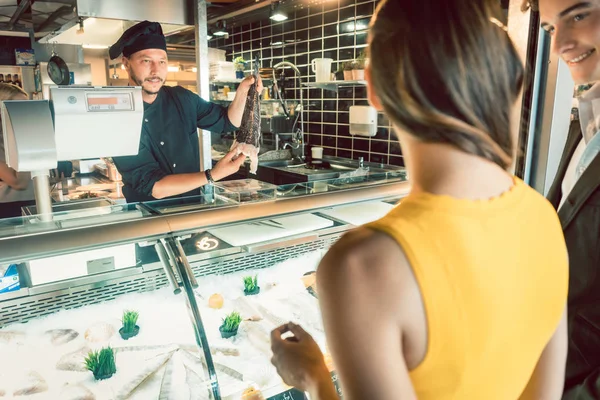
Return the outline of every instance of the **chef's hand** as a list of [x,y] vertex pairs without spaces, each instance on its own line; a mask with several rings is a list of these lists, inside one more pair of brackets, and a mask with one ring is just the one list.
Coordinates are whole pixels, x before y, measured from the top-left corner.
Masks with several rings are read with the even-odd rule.
[[239,154],[238,158],[233,158],[237,156],[237,150],[232,150],[225,155],[215,166],[211,171],[211,174],[214,180],[217,181],[236,173],[244,162],[246,158],[243,154]]
[[[238,91],[239,93],[246,97],[251,86],[255,81],[255,76],[251,75],[245,78],[240,84],[236,92],[236,96]],[[263,90],[263,86],[262,79],[259,74],[258,79],[257,90],[260,96]]]
[[[275,329],[271,333],[271,346],[273,354],[271,361],[276,368],[278,373],[287,385],[296,387],[300,390],[313,393],[322,385],[333,385],[322,353],[319,347],[310,334],[309,334],[300,326],[290,322]],[[294,336],[282,339],[281,335],[288,332],[292,333]]]

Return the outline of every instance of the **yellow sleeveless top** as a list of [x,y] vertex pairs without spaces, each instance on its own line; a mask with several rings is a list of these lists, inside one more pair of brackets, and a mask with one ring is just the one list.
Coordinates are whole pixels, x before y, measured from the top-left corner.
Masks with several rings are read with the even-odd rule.
[[474,201],[424,193],[410,194],[383,218],[365,226],[386,233],[397,241],[405,253],[419,285],[426,312],[428,335],[427,352],[424,361],[409,374],[418,399],[509,400],[517,399],[525,388],[543,350],[556,329],[566,304],[568,288],[568,256],[560,224],[555,211],[546,199],[515,177],[515,185],[501,196],[488,200]]

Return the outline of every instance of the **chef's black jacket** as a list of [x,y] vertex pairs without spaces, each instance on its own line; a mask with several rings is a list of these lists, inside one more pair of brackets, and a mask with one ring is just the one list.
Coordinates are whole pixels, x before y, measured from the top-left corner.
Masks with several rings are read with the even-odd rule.
[[[152,196],[152,190],[155,183],[170,174],[191,173],[200,172],[199,148],[197,128],[220,133],[238,130],[230,121],[227,115],[227,108],[206,101],[190,91],[181,87],[171,87],[163,86],[159,92],[155,101],[151,104],[144,103],[144,116],[138,155],[132,156],[114,157],[115,164],[122,177],[123,185],[123,193],[128,203],[134,202],[156,200]],[[179,197],[190,196],[200,194],[200,188],[178,196]]]

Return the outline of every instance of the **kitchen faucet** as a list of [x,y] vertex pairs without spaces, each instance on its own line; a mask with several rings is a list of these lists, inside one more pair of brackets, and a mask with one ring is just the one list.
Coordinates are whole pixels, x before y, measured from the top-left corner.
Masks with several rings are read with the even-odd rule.
[[[296,79],[298,79],[300,95],[300,103],[297,112],[300,112],[299,118],[300,120],[300,128],[296,132],[292,132],[292,143],[296,144],[295,148],[291,143],[292,150],[298,150],[294,153],[300,153],[300,157],[303,158],[304,156],[305,143],[304,139],[303,96],[303,90],[301,86],[300,71],[293,63],[286,61],[282,61],[273,66],[273,81],[276,82],[275,70],[284,67],[290,67],[296,74]],[[283,99],[279,90],[276,90],[276,97],[278,97],[285,111],[288,109]],[[286,145],[282,148],[285,149]]]

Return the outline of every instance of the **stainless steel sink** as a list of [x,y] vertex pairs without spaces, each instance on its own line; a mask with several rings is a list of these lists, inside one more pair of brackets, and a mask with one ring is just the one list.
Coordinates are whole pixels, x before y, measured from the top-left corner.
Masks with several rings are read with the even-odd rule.
[[369,177],[394,175],[396,173],[400,174],[403,170],[402,168],[393,166],[371,163],[364,163],[364,169],[359,168],[358,162],[353,160],[330,157],[324,159],[330,164],[330,168],[326,169],[315,169],[309,168],[299,160],[282,160],[260,161],[256,175],[259,180],[279,185],[335,179],[368,180]]

